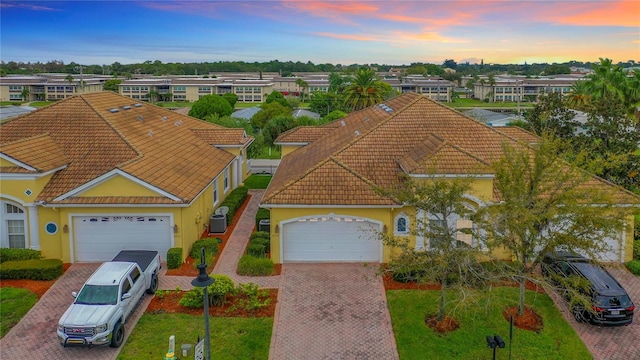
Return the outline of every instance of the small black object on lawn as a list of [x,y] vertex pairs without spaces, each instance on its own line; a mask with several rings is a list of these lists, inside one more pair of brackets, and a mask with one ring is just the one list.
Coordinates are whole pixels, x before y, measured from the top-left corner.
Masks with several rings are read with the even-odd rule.
[[506,345],[502,338],[498,335],[493,334],[495,335],[493,336],[486,336],[487,345],[488,347],[493,349],[493,360],[497,359],[496,358],[496,349],[499,348],[505,348]]
[[201,250],[201,263],[197,265],[199,273],[196,279],[192,280],[191,284],[194,286],[203,288],[204,292],[204,306],[205,328],[205,360],[211,360],[210,343],[209,312],[208,286],[214,283],[215,279],[211,278],[206,271],[207,267],[205,260],[205,252],[204,247]]

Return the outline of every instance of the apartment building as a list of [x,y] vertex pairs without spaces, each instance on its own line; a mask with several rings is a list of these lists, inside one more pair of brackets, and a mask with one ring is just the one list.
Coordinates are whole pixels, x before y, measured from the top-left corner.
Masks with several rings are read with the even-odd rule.
[[452,89],[454,88],[454,84],[447,80],[437,76],[430,76],[410,75],[401,79],[400,82],[401,93],[413,92],[424,95],[433,100],[444,102],[450,102],[451,100]]
[[491,84],[487,77],[482,78],[474,83],[474,96],[479,99],[488,99],[489,102],[509,102],[514,101],[531,102],[535,102],[540,95],[550,93],[559,93],[565,95],[569,94],[574,83],[578,80],[582,79],[584,75],[564,75],[557,77],[543,77],[537,78],[511,77],[495,77],[495,83]]
[[35,76],[8,76],[0,78],[0,101],[14,101],[18,102],[39,101],[52,101],[64,99],[77,95],[82,94],[103,91],[103,85],[106,78],[96,77],[82,77],[75,75],[69,78],[67,74],[43,74]]

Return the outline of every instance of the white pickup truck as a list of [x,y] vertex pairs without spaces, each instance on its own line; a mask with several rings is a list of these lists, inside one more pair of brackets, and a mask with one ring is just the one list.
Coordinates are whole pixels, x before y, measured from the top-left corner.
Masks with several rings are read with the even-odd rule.
[[103,263],[84,284],[79,293],[72,292],[75,300],[61,317],[58,324],[57,335],[60,342],[63,346],[96,346],[108,344],[112,347],[119,347],[124,339],[124,325],[145,293],[152,294],[158,289],[158,275],[161,268],[161,260],[157,251],[132,250],[122,250],[112,261]]

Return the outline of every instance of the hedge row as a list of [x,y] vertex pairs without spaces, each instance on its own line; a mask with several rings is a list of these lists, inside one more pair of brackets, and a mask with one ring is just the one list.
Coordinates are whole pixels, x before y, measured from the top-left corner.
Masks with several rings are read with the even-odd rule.
[[272,274],[274,270],[274,264],[272,260],[267,258],[257,258],[249,255],[245,255],[241,257],[238,263],[237,270],[238,275],[253,276],[268,276]]
[[190,253],[190,256],[194,259],[199,260],[201,256],[201,249],[204,248],[205,250],[205,256],[207,259],[212,256],[218,253],[219,249],[219,243],[217,238],[205,238],[196,241],[192,246]]
[[41,251],[37,250],[18,248],[0,248],[0,263],[8,261],[33,260],[40,259],[42,258]]
[[244,186],[240,186],[233,190],[229,194],[221,204],[220,207],[225,206],[229,208],[226,219],[227,225],[230,225],[236,212],[240,207],[246,198],[248,194],[248,188]]
[[54,280],[63,274],[63,262],[58,259],[38,259],[34,260],[7,261],[0,264],[0,279],[21,279],[44,280]]

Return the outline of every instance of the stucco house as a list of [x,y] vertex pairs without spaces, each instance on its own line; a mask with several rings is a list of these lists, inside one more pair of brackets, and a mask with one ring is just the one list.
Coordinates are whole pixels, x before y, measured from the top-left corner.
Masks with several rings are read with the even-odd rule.
[[2,214],[0,246],[39,249],[46,258],[60,258],[65,262],[88,262],[109,260],[121,249],[158,249],[164,259],[170,247],[182,247],[185,258],[191,246],[207,229],[209,217],[230,192],[251,174],[245,150],[254,140],[241,129],[228,129],[110,92],[100,92],[81,95],[62,100],[28,114],[10,120],[0,125],[0,206]]
[[[522,142],[529,144],[538,141],[537,137],[519,128],[509,127],[494,128],[419,94],[408,93],[374,106],[350,114],[344,118],[320,127],[298,127],[282,134],[275,143],[282,145],[283,159],[261,201],[261,206],[270,209],[271,256],[275,263],[320,261],[329,262],[389,262],[394,252],[375,238],[375,232],[383,232],[397,236],[405,236],[416,249],[430,248],[429,239],[411,234],[411,226],[417,223],[416,219],[429,220],[429,214],[419,212],[374,191],[374,187],[389,187],[402,173],[417,179],[434,174],[445,178],[472,177],[472,190],[466,197],[469,208],[476,209],[497,200],[490,163],[502,156],[503,141],[515,145]],[[610,250],[600,256],[605,261],[628,261],[632,258],[633,218],[629,216],[625,230],[613,238],[605,238]],[[633,195],[594,176],[589,185],[607,187],[628,197]],[[460,228],[470,228],[469,220],[454,216],[450,221]],[[461,232],[457,238],[475,247],[478,241],[470,235]],[[502,251],[493,255],[509,260],[512,254]]]

